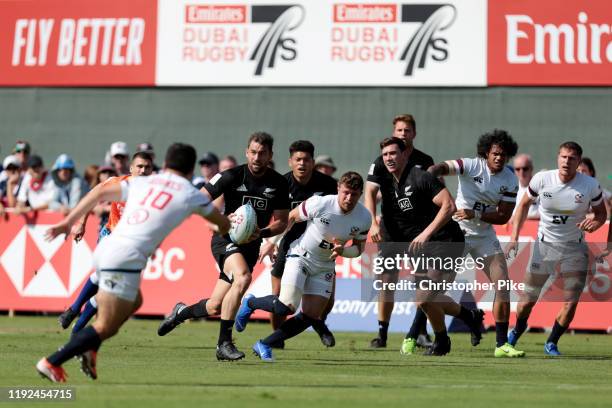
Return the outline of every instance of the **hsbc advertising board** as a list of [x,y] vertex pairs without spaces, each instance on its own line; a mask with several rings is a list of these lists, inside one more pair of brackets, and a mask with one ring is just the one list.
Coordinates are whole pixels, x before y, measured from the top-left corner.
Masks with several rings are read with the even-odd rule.
[[491,0],[489,4],[488,37],[488,81],[490,85],[594,85],[607,86],[612,85],[612,3],[604,0],[565,0],[561,2],[553,0],[515,0],[511,1]]
[[280,85],[365,86],[486,86],[486,0],[473,0],[381,2],[327,2],[317,1],[291,2],[275,0],[256,0],[241,4],[235,1],[204,2],[195,0],[159,0],[157,71],[156,84],[163,86],[189,85],[224,86]]

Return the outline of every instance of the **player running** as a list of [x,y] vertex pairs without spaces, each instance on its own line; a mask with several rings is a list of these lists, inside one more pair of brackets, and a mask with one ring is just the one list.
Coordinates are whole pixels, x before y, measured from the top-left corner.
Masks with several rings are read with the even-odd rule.
[[434,175],[458,175],[458,186],[456,202],[457,211],[454,216],[464,233],[466,246],[465,255],[469,254],[475,259],[480,258],[484,264],[484,272],[490,281],[495,284],[496,291],[493,307],[493,312],[496,328],[496,347],[493,355],[498,358],[509,357],[523,357],[525,352],[516,350],[508,341],[508,331],[510,308],[509,290],[500,287],[499,282],[508,280],[508,271],[505,257],[492,224],[505,225],[512,215],[518,189],[518,181],[512,169],[505,164],[515,155],[519,147],[507,131],[496,129],[481,136],[477,145],[478,158],[465,158],[447,161],[436,165],[428,170]]
[[168,148],[163,172],[152,176],[135,178],[105,185],[86,196],[64,220],[50,228],[46,234],[47,239],[51,240],[62,234],[69,234],[72,224],[87,213],[92,205],[102,200],[115,201],[126,201],[124,214],[111,235],[100,242],[94,253],[94,265],[99,275],[98,316],[94,324],[78,332],[61,349],[36,363],[36,368],[39,373],[53,382],[65,382],[67,376],[61,364],[79,354],[83,354],[93,377],[97,377],[96,368],[97,353],[103,341],[115,335],[126,320],[132,315],[142,302],[140,287],[141,273],[149,257],[167,235],[191,214],[201,215],[216,226],[221,234],[227,232],[230,226],[229,220],[214,208],[212,202],[190,184],[196,159],[196,152],[193,146],[177,143]]
[[[529,207],[538,197],[540,217],[537,240],[534,244],[525,280],[525,297],[518,303],[516,324],[509,337],[509,343],[514,346],[527,328],[527,320],[549,276],[555,273],[555,267],[559,267],[564,286],[564,303],[556,318],[551,332],[544,346],[544,351],[547,355],[560,356],[557,343],[572,321],[576,311],[580,296],[585,286],[588,268],[588,248],[584,240],[584,232],[594,232],[605,223],[607,214],[601,189],[596,179],[576,172],[582,156],[582,147],[575,142],[562,143],[557,157],[558,169],[538,172],[530,182],[527,193],[519,204],[510,244],[507,249],[508,254],[517,249],[520,231],[528,214]],[[586,217],[592,206],[594,218]]]
[[[66,330],[78,314],[85,303],[85,306],[79,318],[73,327],[72,333],[73,335],[84,327],[97,312],[97,303],[94,296],[98,290],[98,274],[94,271],[86,282],[73,304],[69,307],[59,316],[58,320],[62,328]],[[151,174],[153,170],[153,159],[147,152],[138,152],[133,155],[130,167],[130,175],[126,175],[117,177],[113,177],[95,187],[89,194],[94,194],[95,190],[107,184],[121,183],[121,181],[131,179],[132,177],[147,176]],[[106,236],[110,235],[120,219],[126,202],[112,202],[108,221],[105,226],[100,229],[99,233],[98,242]],[[72,232],[75,242],[79,242],[83,238],[88,217],[90,213],[88,212],[84,218],[73,227]],[[96,202],[89,209],[90,212],[98,203]]]
[[[189,306],[180,302],[176,304],[170,314],[159,326],[158,335],[164,336],[185,320],[221,314],[220,329],[216,352],[217,359],[231,361],[244,358],[244,353],[238,350],[232,340],[232,331],[234,320],[242,298],[250,284],[252,271],[257,261],[262,238],[274,236],[283,232],[286,228],[289,204],[287,179],[267,166],[272,159],[273,137],[264,132],[255,132],[249,139],[246,151],[247,164],[236,167],[216,175],[201,190],[206,196],[214,200],[222,196],[225,201],[225,212],[230,215],[241,205],[250,203],[256,211],[258,227],[248,243],[237,245],[232,242],[228,234],[214,234],[211,242],[212,252],[219,268],[222,271],[210,297]],[[270,223],[273,216],[274,221]]]
[[[330,176],[314,170],[314,145],[309,141],[300,140],[291,144],[289,148],[290,155],[288,162],[291,171],[284,175],[289,185],[289,196],[291,209],[295,208],[305,200],[313,196],[324,196],[337,193],[337,181]],[[280,295],[281,281],[285,265],[287,252],[291,243],[302,235],[306,228],[306,223],[297,223],[284,234],[273,237],[262,245],[260,252],[260,261],[266,256],[272,256],[274,263],[271,271],[272,295]],[[334,302],[333,292],[328,304],[320,320],[313,324],[313,328],[319,336],[324,346],[331,347],[335,346],[335,338],[325,323],[326,318],[332,309]],[[271,321],[273,330],[278,329],[287,316],[271,313]],[[284,343],[274,344],[273,348],[284,348]],[[236,330],[242,331],[236,321]]]
[[[340,178],[337,188],[337,195],[314,196],[304,201],[290,212],[289,219],[290,224],[307,221],[306,229],[299,239],[292,242],[288,252],[281,284],[280,296],[272,295],[260,298],[249,296],[244,298],[236,321],[244,330],[253,311],[259,309],[285,316],[295,313],[301,301],[301,312],[286,321],[268,337],[257,342],[253,347],[254,353],[264,361],[273,361],[271,345],[295,336],[320,320],[332,294],[335,271],[335,259],[339,256],[350,258],[358,257],[362,253],[371,223],[371,216],[367,209],[358,201],[363,191],[363,180],[360,175],[354,172],[347,172]],[[351,239],[352,245],[344,246]]]
[[[371,164],[367,179],[365,190],[364,204],[372,215],[371,238],[373,242],[404,242],[402,231],[398,228],[393,218],[393,209],[394,193],[392,177],[385,166],[381,155]],[[416,136],[416,125],[414,117],[409,114],[397,115],[393,120],[393,136],[403,140],[407,147],[406,152],[409,167],[415,166],[425,170],[434,164],[432,157],[415,148],[413,143]],[[386,348],[388,329],[394,305],[394,291],[380,290],[378,300],[378,319],[379,331],[378,336],[369,342],[372,348]],[[419,346],[428,347],[432,345],[426,331],[427,317],[421,309],[417,308],[413,322],[413,326],[418,328],[417,342]],[[395,270],[386,270],[382,277],[384,283],[397,283],[399,271]],[[377,195],[380,190],[382,196],[381,209],[382,216],[380,226],[377,220]],[[385,257],[393,256],[392,253],[382,252],[378,255]],[[382,248],[393,249],[391,245],[386,245]]]

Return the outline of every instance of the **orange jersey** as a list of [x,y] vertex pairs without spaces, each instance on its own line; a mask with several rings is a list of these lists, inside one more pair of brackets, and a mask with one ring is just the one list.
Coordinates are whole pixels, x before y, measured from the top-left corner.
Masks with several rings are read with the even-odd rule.
[[[125,202],[112,202],[109,216],[108,221],[105,227],[109,232],[113,232],[112,231],[119,221],[123,213],[123,210],[125,206]],[[117,177],[112,177],[105,181],[104,184],[112,184],[119,183],[124,180],[131,178],[130,174]]]

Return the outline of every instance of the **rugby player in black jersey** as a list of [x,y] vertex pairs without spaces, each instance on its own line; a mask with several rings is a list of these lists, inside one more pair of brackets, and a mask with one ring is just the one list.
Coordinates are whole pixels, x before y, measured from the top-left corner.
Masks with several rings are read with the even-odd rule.
[[247,243],[239,245],[232,242],[227,234],[222,236],[214,233],[211,242],[212,252],[221,272],[217,283],[210,298],[201,300],[193,305],[188,306],[183,303],[177,303],[169,315],[161,324],[157,333],[162,336],[174,329],[177,325],[190,318],[198,318],[221,314],[220,331],[216,354],[217,360],[236,360],[244,358],[244,353],[238,350],[232,342],[232,330],[236,313],[242,298],[251,283],[252,270],[257,261],[262,238],[272,237],[283,232],[287,226],[287,220],[289,209],[288,186],[287,179],[267,166],[272,158],[273,138],[265,132],[256,132],[250,136],[246,151],[247,164],[238,166],[216,175],[200,190],[214,200],[222,196],[225,202],[225,214],[231,214],[241,205],[250,203],[256,211],[258,227]]
[[[371,238],[375,242],[401,242],[402,234],[394,225],[391,217],[393,213],[389,203],[393,200],[392,177],[385,166],[381,155],[371,165],[368,173],[364,196],[365,198],[364,204],[372,214]],[[416,136],[416,125],[414,117],[408,113],[394,117],[393,122],[393,136],[403,140],[406,145],[407,165],[419,167],[426,170],[434,164],[432,157],[415,148],[413,142]],[[387,335],[390,320],[394,305],[394,295],[392,291],[381,290],[378,296],[378,313],[379,333],[377,337],[371,341],[370,346],[376,348],[386,347]],[[431,343],[426,332],[426,316],[422,310],[417,309],[414,323],[419,327],[418,346],[429,347]],[[382,278],[385,283],[397,282],[399,271],[386,271]],[[377,219],[377,196],[380,191],[382,196],[380,225]],[[392,254],[381,254],[381,256],[388,256]]]
[[[393,254],[403,252],[414,258],[421,257],[428,260],[427,266],[416,266],[415,276],[417,281],[416,298],[418,307],[425,312],[430,321],[435,333],[435,341],[425,354],[432,355],[444,355],[450,351],[450,339],[447,334],[444,319],[445,314],[461,318],[470,327],[475,345],[480,341],[480,330],[484,314],[479,310],[471,311],[458,304],[444,294],[447,290],[428,289],[432,286],[421,287],[420,281],[435,283],[452,283],[456,274],[455,266],[462,257],[464,248],[464,236],[458,224],[451,219],[455,209],[454,198],[440,181],[424,169],[408,165],[407,149],[402,140],[392,137],[383,140],[380,144],[384,164],[392,178],[393,200],[386,203],[391,209],[393,226],[401,236],[395,240],[396,244],[380,244],[393,246]],[[417,345],[416,341],[419,331],[418,324],[413,323],[400,349],[401,354],[413,354]]]
[[[292,143],[289,148],[290,155],[288,162],[291,171],[284,175],[289,185],[289,191],[290,209],[294,208],[313,195],[322,196],[337,193],[337,183],[335,179],[320,172],[314,171],[314,145],[309,141],[299,140]],[[278,296],[280,292],[280,285],[286,259],[286,254],[291,243],[302,235],[306,228],[306,223],[296,223],[285,234],[273,237],[262,245],[259,259],[263,261],[266,256],[270,256],[274,263],[271,271],[272,295]],[[333,293],[321,320],[313,324],[313,328],[319,335],[322,343],[328,347],[332,347],[336,344],[333,335],[325,324],[325,319],[333,307],[334,301]],[[274,330],[279,328],[287,316],[271,314],[271,322]],[[274,347],[283,348],[285,344],[281,343],[273,345]]]

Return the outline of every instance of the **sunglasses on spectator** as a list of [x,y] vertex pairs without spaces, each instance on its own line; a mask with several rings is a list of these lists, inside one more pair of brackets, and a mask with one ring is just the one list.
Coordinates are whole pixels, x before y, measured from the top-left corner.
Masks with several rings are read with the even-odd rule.
[[530,167],[515,167],[514,170],[517,171],[529,171],[533,169]]

